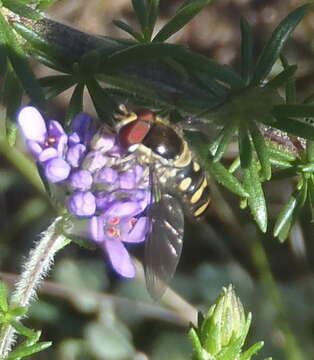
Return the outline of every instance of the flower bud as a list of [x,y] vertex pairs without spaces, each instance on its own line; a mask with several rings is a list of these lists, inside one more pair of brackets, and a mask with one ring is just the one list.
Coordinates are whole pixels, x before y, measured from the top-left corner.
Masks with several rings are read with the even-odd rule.
[[[242,347],[250,325],[251,319],[250,313],[246,319],[242,303],[236,295],[231,285],[227,288],[223,288],[222,292],[211,307],[205,317],[201,319],[197,329],[192,328],[189,333],[194,345],[195,351],[200,359],[229,359],[231,354],[233,359],[237,359],[242,351]],[[259,343],[255,345],[257,351],[263,344]]]

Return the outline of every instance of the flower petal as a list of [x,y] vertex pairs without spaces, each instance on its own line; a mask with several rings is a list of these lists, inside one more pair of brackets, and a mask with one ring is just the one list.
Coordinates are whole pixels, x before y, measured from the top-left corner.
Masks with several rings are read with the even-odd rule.
[[67,152],[66,159],[69,164],[73,167],[78,167],[86,151],[86,149],[85,145],[81,144],[77,144],[70,147],[69,148]]
[[108,158],[100,152],[98,151],[92,151],[88,153],[84,159],[82,166],[85,169],[93,173],[100,169],[104,167],[108,160]]
[[65,132],[62,126],[59,122],[54,120],[50,120],[48,124],[48,129],[49,137],[52,137],[57,139],[57,140],[63,135],[65,135]]
[[45,164],[44,171],[45,169],[45,175],[47,179],[54,183],[62,181],[66,179],[69,175],[71,168],[69,164],[64,160],[60,158],[54,158],[52,159],[47,161]]
[[133,278],[135,275],[135,268],[133,263],[126,249],[123,244],[119,240],[115,238],[105,237],[104,241],[103,246],[107,253],[111,263],[115,271],[119,274],[125,277],[129,278]]
[[93,182],[93,180],[92,176],[90,172],[86,170],[79,170],[72,172],[72,173],[69,179],[69,181],[70,186],[73,190],[77,190],[86,191],[90,189]]
[[91,141],[91,148],[94,150],[103,151],[101,152],[106,152],[112,149],[116,141],[114,135],[107,132],[101,131],[99,131],[93,138]]
[[120,185],[121,189],[132,189],[135,187],[136,179],[135,173],[131,170],[129,170],[121,173],[119,179],[120,181]]
[[37,158],[42,151],[43,151],[42,147],[39,142],[34,141],[32,140],[28,140],[27,142],[27,146],[33,155],[33,156]]
[[137,215],[140,211],[141,213],[141,208],[137,202],[131,201],[116,201],[108,208],[106,212],[106,216],[114,216],[125,217],[123,216],[131,217]]
[[146,235],[148,231],[148,218],[146,217],[142,217],[138,219],[138,220],[131,231],[125,236],[123,237],[122,241],[130,243],[137,243],[142,242],[146,239]]
[[104,218],[101,216],[93,216],[90,220],[89,224],[89,228],[88,230],[90,239],[96,242],[97,243],[102,243],[104,240]]
[[68,136],[65,134],[64,134],[60,136],[57,143],[57,150],[60,157],[63,157],[65,153],[67,145],[68,140]]
[[80,140],[81,143],[87,144],[91,139],[93,135],[94,137],[95,131],[94,124],[92,118],[87,114],[83,113],[79,113],[73,120],[71,125],[73,132],[74,132],[79,136]]
[[45,148],[38,156],[38,161],[40,162],[44,162],[50,159],[52,159],[58,157],[58,153],[56,149],[51,147],[47,148]]
[[105,168],[100,170],[95,173],[94,178],[94,182],[97,184],[104,184],[109,185],[114,184],[118,177],[118,174],[116,170],[111,168]]
[[78,191],[71,195],[68,199],[68,208],[71,213],[75,216],[83,217],[84,216],[90,216],[94,215],[96,208],[96,204],[94,195],[90,192],[84,192]]
[[45,122],[42,116],[36,108],[31,106],[24,107],[19,113],[17,120],[21,128],[24,135],[27,140],[32,140],[43,144],[46,138],[47,134],[47,130]]

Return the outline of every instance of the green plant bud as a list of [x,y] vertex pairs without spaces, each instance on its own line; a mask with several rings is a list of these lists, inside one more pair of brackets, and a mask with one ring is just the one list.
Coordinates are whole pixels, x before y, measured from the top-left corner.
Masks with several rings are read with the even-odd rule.
[[[198,329],[192,328],[189,334],[194,346],[195,354],[195,359],[199,360],[216,359],[223,360],[238,359],[242,352],[242,348],[251,322],[251,315],[245,316],[243,306],[240,300],[236,295],[231,285],[227,288],[223,288],[222,292],[216,300],[213,306],[212,305],[204,318],[199,317]],[[263,344],[259,344],[250,356],[258,350]]]

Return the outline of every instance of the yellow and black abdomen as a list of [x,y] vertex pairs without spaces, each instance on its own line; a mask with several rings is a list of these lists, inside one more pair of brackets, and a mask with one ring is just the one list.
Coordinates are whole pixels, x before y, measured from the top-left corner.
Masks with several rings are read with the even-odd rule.
[[206,177],[205,173],[201,167],[196,161],[191,159],[190,163],[186,166],[178,170],[175,177],[178,183],[178,190],[182,193],[185,204],[191,216],[197,218],[203,215],[207,209],[210,203],[210,191]]

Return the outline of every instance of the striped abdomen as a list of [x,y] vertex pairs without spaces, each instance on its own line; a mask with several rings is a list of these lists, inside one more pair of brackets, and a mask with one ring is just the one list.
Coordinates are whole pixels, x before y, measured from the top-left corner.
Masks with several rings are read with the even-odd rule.
[[189,212],[193,217],[197,218],[203,215],[207,209],[210,203],[210,191],[205,174],[201,167],[195,160],[191,160],[191,162],[185,167],[177,171],[176,178],[178,186],[178,190],[182,193],[186,206]]

